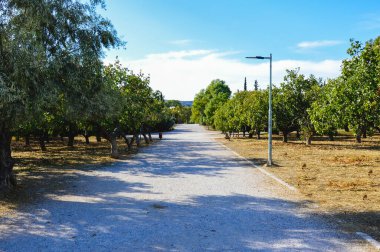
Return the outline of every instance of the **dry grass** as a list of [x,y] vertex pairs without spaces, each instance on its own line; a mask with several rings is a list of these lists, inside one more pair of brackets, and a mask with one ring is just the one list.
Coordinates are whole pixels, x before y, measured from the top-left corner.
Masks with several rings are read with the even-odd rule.
[[[5,214],[10,215],[17,209],[30,203],[34,203],[39,200],[44,193],[63,189],[66,183],[76,177],[76,173],[79,171],[96,169],[101,166],[116,161],[110,155],[110,144],[105,140],[99,143],[96,142],[95,138],[90,138],[90,144],[86,145],[83,137],[77,137],[73,148],[66,146],[66,143],[56,139],[47,144],[47,151],[41,151],[37,141],[31,141],[31,147],[25,147],[23,142],[13,141],[12,146],[13,151],[12,154],[16,162],[14,169],[16,174],[18,183],[17,188],[0,199],[0,217]],[[126,145],[123,140],[118,140],[119,145],[120,159],[126,159],[129,155],[137,152],[137,147],[128,152]]]
[[[362,144],[356,144],[353,138],[349,135],[338,136],[333,142],[322,137],[316,138],[310,147],[300,141],[296,141],[293,135],[288,143],[282,143],[280,136],[274,136],[273,147],[273,153],[274,167],[266,169],[296,187],[309,199],[319,204],[322,213],[335,217],[347,228],[352,231],[362,230],[369,233],[380,240],[380,135],[364,139]],[[267,140],[264,135],[263,140],[249,139],[234,139],[230,141],[220,138],[223,143],[243,156],[261,165],[265,164],[267,156]]]

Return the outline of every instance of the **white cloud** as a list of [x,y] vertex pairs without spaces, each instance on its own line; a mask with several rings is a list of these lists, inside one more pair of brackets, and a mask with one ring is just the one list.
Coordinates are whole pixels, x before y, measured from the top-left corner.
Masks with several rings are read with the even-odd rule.
[[[249,89],[253,89],[254,80],[258,80],[260,87],[265,89],[269,81],[269,61],[251,60],[225,58],[225,55],[235,54],[237,52],[221,52],[209,50],[191,50],[189,51],[173,51],[165,53],[147,55],[145,58],[137,60],[126,60],[120,59],[122,64],[132,70],[144,72],[151,75],[151,85],[153,89],[161,90],[167,99],[192,100],[194,96],[200,89],[204,88],[214,79],[218,78],[226,81],[234,93],[238,89],[242,90],[245,76],[247,79]],[[341,62],[337,60],[311,61],[285,60],[273,61],[273,83],[278,84],[283,81],[283,77],[286,69],[301,68],[300,72],[307,75],[312,74],[318,77],[327,78],[332,78],[339,75]]]
[[205,56],[210,55],[215,51],[209,50],[183,50],[181,51],[170,51],[165,53],[149,54],[146,58],[146,59],[151,60],[165,60],[182,59],[190,57],[199,56]]
[[188,45],[192,43],[192,40],[187,39],[184,39],[180,40],[175,40],[169,41],[170,44],[180,46],[184,46]]
[[338,45],[343,43],[342,41],[332,40],[322,40],[320,41],[307,41],[301,42],[297,44],[297,48],[302,49],[308,49],[320,47],[325,47]]

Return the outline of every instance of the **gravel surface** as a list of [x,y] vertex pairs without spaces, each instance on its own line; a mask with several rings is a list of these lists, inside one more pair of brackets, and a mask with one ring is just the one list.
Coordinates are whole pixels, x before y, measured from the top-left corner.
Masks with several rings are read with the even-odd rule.
[[0,251],[194,251],[368,251],[372,248],[352,234],[347,234],[337,230],[333,224],[304,210],[299,195],[276,182],[213,140],[211,133],[196,125],[179,125],[176,130],[170,133],[165,133],[162,141],[144,149],[132,159],[99,169],[77,172],[74,178],[64,190],[46,195],[44,200],[18,212],[17,217],[4,217],[0,219]]

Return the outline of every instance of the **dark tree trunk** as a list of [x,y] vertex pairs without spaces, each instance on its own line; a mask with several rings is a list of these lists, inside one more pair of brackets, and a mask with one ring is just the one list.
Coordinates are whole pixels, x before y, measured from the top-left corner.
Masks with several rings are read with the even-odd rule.
[[48,132],[46,132],[45,131],[44,136],[46,143],[50,143],[50,140]]
[[96,136],[96,140],[98,143],[101,142],[101,136],[97,134]]
[[243,137],[247,136],[246,135],[246,131],[244,129],[243,131]]
[[225,139],[226,139],[230,140],[230,136],[226,131],[225,135]]
[[148,133],[149,140],[152,142],[153,140],[150,130]]
[[286,143],[288,142],[288,133],[289,135],[288,131],[283,131],[283,142]]
[[19,142],[20,140],[20,135],[18,133],[16,136],[16,141]]
[[253,138],[253,133],[249,133],[248,138],[251,138],[249,139]]
[[29,147],[30,145],[30,135],[28,134],[26,135],[25,135],[24,139],[25,137],[25,147]]
[[90,136],[86,134],[84,135],[86,144],[89,145],[90,143],[90,139],[89,141]]
[[135,134],[134,136],[136,143],[137,147],[140,147],[140,139],[139,134]]
[[334,133],[329,133],[328,136],[329,141],[334,141]]
[[305,136],[306,144],[307,145],[311,145],[312,141],[312,136]]
[[149,144],[149,139],[145,133],[142,133],[142,135],[146,144]]
[[123,137],[125,141],[125,142],[127,145],[128,150],[131,150],[132,146],[132,140],[133,138],[129,140],[125,135]]
[[348,125],[344,125],[344,130],[347,132],[349,132],[349,129]]
[[299,140],[301,138],[300,133],[297,129],[296,134],[296,138]]
[[68,142],[67,146],[70,147],[74,147],[74,136],[75,138],[74,134],[69,133],[68,140]]
[[15,186],[16,184],[16,178],[13,172],[14,161],[11,155],[11,141],[12,137],[9,130],[5,129],[4,127],[0,127],[0,190],[9,189]]
[[259,141],[261,138],[261,133],[258,129],[256,132],[257,138]]
[[363,130],[363,138],[367,138],[367,130],[365,127]]
[[73,125],[70,124],[69,127],[68,138],[68,142],[67,146],[70,147],[74,147],[74,140],[76,133]]
[[358,132],[356,135],[356,143],[361,143],[361,132]]
[[39,143],[41,151],[45,151],[47,150],[46,147],[45,143],[45,139],[44,135],[41,134],[39,137]]
[[63,143],[64,142],[64,138],[63,135],[60,135],[60,139]]

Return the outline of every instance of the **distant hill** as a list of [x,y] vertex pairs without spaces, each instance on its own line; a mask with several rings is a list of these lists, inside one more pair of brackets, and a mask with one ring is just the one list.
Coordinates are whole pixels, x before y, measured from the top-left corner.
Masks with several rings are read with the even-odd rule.
[[193,101],[180,101],[180,103],[184,106],[186,106],[191,107],[193,103]]

